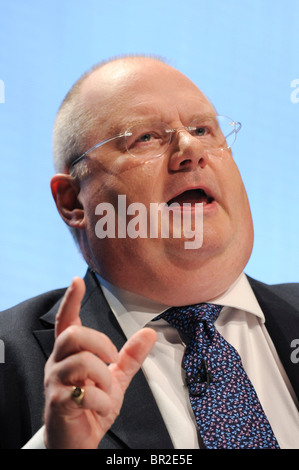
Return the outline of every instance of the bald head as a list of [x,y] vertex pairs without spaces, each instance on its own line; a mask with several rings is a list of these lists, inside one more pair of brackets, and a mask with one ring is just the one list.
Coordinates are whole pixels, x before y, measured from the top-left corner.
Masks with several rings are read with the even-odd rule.
[[[158,57],[134,56],[126,56],[99,63],[83,74],[75,83],[64,99],[57,114],[53,131],[53,159],[56,172],[68,172],[70,163],[83,153],[90,145],[91,138],[97,134],[103,136],[101,129],[106,117],[111,111],[111,102],[115,108],[115,96],[117,93],[119,109],[121,112],[122,97],[131,93],[135,95],[143,91],[145,77],[152,86],[154,92],[155,82],[161,86],[162,76],[166,78],[171,75],[171,80],[178,88],[188,82],[192,83],[187,77]],[[143,79],[139,80],[141,72]]]
[[[87,139],[87,134],[93,127],[96,116],[92,114],[92,110],[93,106],[89,106],[100,92],[101,86],[98,80],[101,76],[106,77],[109,70],[116,70],[116,77],[118,74],[118,66],[125,67],[125,64],[136,59],[133,57],[124,57],[101,62],[95,65],[81,76],[74,84],[65,97],[61,104],[56,117],[53,130],[53,159],[56,172],[67,172],[71,161],[81,154],[84,150]],[[160,59],[152,59],[148,58],[147,60],[155,60],[156,62]],[[97,84],[95,88],[94,84],[96,79]],[[136,58],[138,61],[142,58]],[[103,68],[103,74],[100,73]]]

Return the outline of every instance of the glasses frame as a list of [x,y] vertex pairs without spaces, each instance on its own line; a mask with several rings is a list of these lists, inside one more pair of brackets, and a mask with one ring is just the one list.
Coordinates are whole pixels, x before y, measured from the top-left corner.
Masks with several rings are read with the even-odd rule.
[[[125,132],[121,133],[109,138],[104,139],[89,149],[80,156],[75,159],[75,160],[71,162],[70,167],[71,168],[85,158],[89,153],[105,144],[122,137],[128,137],[132,135],[132,132],[129,132],[130,128],[128,128]],[[226,137],[226,138],[235,133],[235,138],[233,142],[230,146],[222,148],[216,150],[225,150],[231,148],[235,141],[237,137],[238,132],[240,131],[242,126],[240,122],[233,121],[232,119],[227,116],[223,115],[216,115],[216,118],[220,117],[224,117],[229,119],[235,128]],[[169,128],[166,132],[171,134],[167,148],[160,154],[151,158],[157,158],[163,155],[166,151],[171,141],[173,133],[184,129],[188,131],[196,129],[190,125],[188,126],[183,126],[179,128]],[[138,158],[129,151],[127,147],[127,142],[126,145],[127,152],[135,158]]]

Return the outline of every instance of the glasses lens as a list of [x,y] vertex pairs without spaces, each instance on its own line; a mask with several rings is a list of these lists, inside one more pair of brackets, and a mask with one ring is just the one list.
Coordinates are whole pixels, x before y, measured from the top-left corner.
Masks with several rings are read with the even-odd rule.
[[169,132],[169,128],[166,123],[148,122],[136,124],[128,129],[126,133],[126,146],[129,153],[133,156],[143,158],[152,158],[160,156],[167,150],[171,137],[171,132]]
[[188,128],[190,133],[201,141],[202,145],[209,149],[213,149],[217,150],[222,149],[226,149],[232,146],[236,138],[236,131],[235,122],[229,118],[225,116],[204,116],[201,118],[199,118],[193,121]]
[[222,138],[222,142],[220,142],[219,148],[226,149],[224,148],[229,148],[232,146],[236,139],[236,123],[232,120],[229,118],[225,116],[217,116],[218,126],[219,124],[219,129],[221,132]]

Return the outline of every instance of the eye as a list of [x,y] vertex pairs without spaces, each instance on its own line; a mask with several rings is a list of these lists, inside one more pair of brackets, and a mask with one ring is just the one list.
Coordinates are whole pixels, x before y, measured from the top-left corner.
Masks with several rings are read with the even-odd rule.
[[142,147],[140,148],[147,147],[160,146],[164,144],[164,142],[169,140],[169,135],[165,131],[166,125],[162,123],[141,123],[143,124],[138,124],[130,128],[130,134],[127,138],[127,143],[129,148]]
[[141,135],[136,139],[134,140],[137,142],[149,142],[153,137],[154,139],[154,134],[149,132]]
[[202,118],[196,119],[191,122],[188,128],[187,128],[191,135],[197,138],[203,139],[206,140],[211,139],[215,137],[215,119],[212,119],[208,117],[204,117]]
[[193,135],[200,137],[201,137],[207,134],[208,132],[207,128],[202,126],[198,126],[200,127],[196,127],[193,132]]
[[126,145],[129,153],[134,156],[150,158],[162,155],[169,144],[171,137],[171,133],[167,124],[159,122],[143,122],[135,125],[128,129],[128,134],[126,137]]

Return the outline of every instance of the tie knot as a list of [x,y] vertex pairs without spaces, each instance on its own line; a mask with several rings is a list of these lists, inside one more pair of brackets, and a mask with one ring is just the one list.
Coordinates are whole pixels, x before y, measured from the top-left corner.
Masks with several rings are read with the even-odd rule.
[[176,307],[172,307],[160,315],[155,319],[157,320],[161,318],[165,319],[170,325],[186,333],[193,336],[196,331],[201,328],[201,324],[205,322],[211,325],[215,322],[218,317],[220,312],[223,307],[219,305],[204,303],[200,303],[202,304],[197,304],[188,306]]

